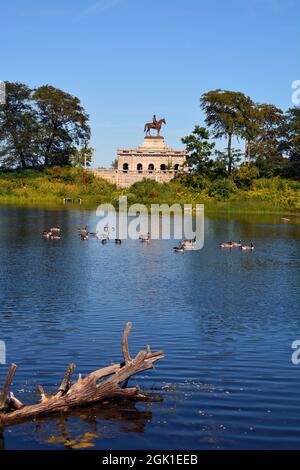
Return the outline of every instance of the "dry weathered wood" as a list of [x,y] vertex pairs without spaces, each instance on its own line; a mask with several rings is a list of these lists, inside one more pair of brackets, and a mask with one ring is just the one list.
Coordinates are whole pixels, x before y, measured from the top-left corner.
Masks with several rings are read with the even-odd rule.
[[17,368],[17,364],[13,364],[11,365],[4,384],[2,390],[0,397],[0,411],[6,408],[8,404],[8,396],[9,388],[11,384],[13,377]]
[[132,323],[130,322],[128,322],[125,328],[122,339],[122,350],[125,364],[126,364],[132,360],[129,352],[128,341],[128,335],[132,328]]
[[72,363],[68,367],[64,378],[61,384],[55,397],[59,397],[63,395],[68,389],[70,384],[70,380],[72,375],[76,368],[76,365]]
[[[70,385],[70,378],[75,369],[75,364],[70,364],[58,392],[54,395],[46,396],[42,386],[37,386],[41,396],[41,402],[31,405],[24,405],[13,396],[13,401],[10,394],[10,401],[15,409],[0,412],[0,425],[5,426],[21,421],[34,419],[38,417],[47,415],[57,412],[64,412],[78,406],[92,404],[111,397],[118,397],[140,399],[145,399],[150,396],[145,393],[141,393],[139,387],[124,387],[130,377],[139,372],[152,368],[154,363],[165,356],[162,351],[153,353],[148,346],[146,351],[141,351],[133,358],[129,355],[128,340],[128,336],[132,326],[131,322],[126,324],[122,340],[122,350],[124,359],[124,363],[118,364],[113,364],[107,367],[97,370],[82,378],[80,373],[78,380],[74,384]],[[5,383],[2,394],[6,397],[16,366],[11,368]]]
[[13,392],[10,392],[9,399],[9,404],[13,406],[13,408],[18,409],[22,408],[24,405],[23,403],[14,396]]
[[45,393],[43,388],[42,385],[38,385],[37,388],[37,389],[41,396],[41,402],[44,402],[48,400],[48,398]]

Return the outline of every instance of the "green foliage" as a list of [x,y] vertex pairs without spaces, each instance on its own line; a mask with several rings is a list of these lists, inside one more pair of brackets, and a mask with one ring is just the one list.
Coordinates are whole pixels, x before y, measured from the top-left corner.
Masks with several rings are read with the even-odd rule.
[[300,160],[300,106],[294,108],[290,108],[287,113],[287,118],[284,129],[285,133],[285,138],[286,138],[285,142],[286,146],[285,148],[292,161]]
[[228,168],[228,163],[227,165],[228,157],[227,152],[216,150],[215,155],[216,153],[216,162],[219,162],[220,166],[221,169],[221,167],[224,169],[223,174],[224,176],[228,176],[237,166],[240,162],[242,157],[242,152],[238,149],[233,149],[232,147],[231,152],[231,169],[229,173]]
[[91,166],[94,149],[90,147],[84,147],[77,149],[76,147],[70,157],[70,162],[72,166],[80,168],[86,168]]
[[[272,178],[262,178],[258,179],[252,183],[252,189],[257,190],[266,189],[270,191],[280,191],[284,190],[288,187],[290,187],[290,183],[286,180],[283,179],[279,177],[276,177]],[[298,186],[300,187],[299,183]]]
[[38,167],[40,163],[38,155],[38,148],[36,140],[38,135],[37,113],[32,105],[32,89],[21,83],[12,83],[6,82],[6,103],[0,106],[0,166],[5,169],[8,168],[17,168],[19,167],[24,169],[28,166]]
[[190,172],[192,173],[184,174],[178,174],[177,178],[175,179],[178,180],[183,185],[196,191],[202,191],[206,189],[209,185],[209,179],[206,177],[202,175],[197,172]]
[[163,184],[159,183],[154,180],[145,178],[141,181],[133,184],[130,189],[130,194],[128,199],[129,203],[142,203],[147,204],[163,202],[167,203],[175,200],[175,193],[171,185],[167,184]]
[[[94,177],[92,173],[81,169],[66,167],[53,166],[43,171],[33,170],[8,171],[0,173],[0,203],[26,205],[52,206],[56,207],[61,206],[63,197],[71,197],[76,202],[80,197],[83,201],[83,207],[95,207],[100,203],[108,202],[117,205],[119,196],[123,194],[128,195],[128,204],[139,203],[149,205],[153,203],[171,205],[175,203],[186,204],[204,203],[207,208],[226,210],[232,209],[241,211],[278,210],[300,211],[300,183],[296,181],[286,180],[278,176],[274,178],[253,178],[250,187],[235,186],[233,179],[237,172],[233,172],[232,178],[221,178],[211,181],[195,173],[187,176],[188,184],[176,179],[167,184],[161,184],[151,180],[144,180],[135,184],[127,190],[120,190],[103,179]],[[244,169],[238,179],[243,185],[246,179],[248,185],[250,180],[254,175],[250,169],[250,175]]]
[[91,205],[94,207],[99,203],[106,202],[110,202],[118,193],[115,187],[103,179],[94,177],[92,173],[76,168],[53,166],[44,171],[30,170],[7,172],[0,173],[0,202],[12,202],[43,205],[46,204],[61,205],[64,197],[68,197],[73,198],[75,202],[80,198],[87,207]]
[[224,200],[228,199],[231,195],[231,194],[235,192],[236,188],[235,184],[230,180],[225,178],[221,179],[218,179],[212,182],[209,187],[208,192],[209,196],[217,199],[218,200]]
[[256,107],[258,118],[258,130],[256,138],[251,143],[251,147],[249,151],[249,155],[251,159],[272,159],[281,156],[280,147],[280,140],[282,136],[284,121],[284,116],[282,110],[271,104],[258,104]]
[[118,159],[114,159],[111,164],[111,166],[113,169],[117,169],[118,167]]
[[285,115],[278,107],[271,104],[257,104],[242,93],[226,90],[214,90],[203,94],[201,98],[201,107],[205,114],[205,122],[211,129],[215,138],[227,138],[227,147],[225,152],[216,152],[216,156],[226,165],[229,176],[241,158],[242,152],[232,149],[232,138],[236,138],[245,140],[245,159],[247,163],[252,162],[258,167],[262,175],[271,177],[275,175],[299,179],[300,169],[300,107],[291,108]]
[[186,149],[188,153],[188,157],[187,162],[191,170],[193,170],[202,174],[207,174],[211,172],[214,162],[210,157],[215,146],[215,144],[209,142],[209,132],[203,127],[195,126],[194,130],[192,134],[182,138],[182,143],[186,145]]
[[82,150],[78,150],[78,145],[86,149],[90,136],[90,130],[88,122],[88,116],[80,104],[79,99],[63,91],[48,85],[40,87],[34,90],[24,84],[6,82],[6,103],[0,107],[0,166],[4,169],[10,168],[14,169],[19,168],[24,169],[28,167],[39,168],[43,166],[56,165],[62,166],[71,164],[71,159],[75,157],[78,151],[76,165],[82,156]]
[[72,156],[76,153],[75,146],[80,145],[86,147],[90,137],[90,129],[88,123],[88,116],[81,105],[79,99],[63,91],[47,85],[35,89],[32,98],[38,110],[39,138],[39,142],[40,153],[44,160],[44,165],[70,165]]
[[237,187],[246,189],[250,187],[253,181],[254,180],[258,178],[260,174],[259,170],[256,166],[252,165],[248,165],[244,164],[234,171],[232,175],[232,179],[236,185]]
[[203,94],[200,101],[201,107],[206,116],[205,119],[206,124],[211,128],[215,137],[220,138],[224,137],[228,140],[226,159],[228,174],[232,172],[233,166],[232,139],[235,136],[239,137],[244,135],[246,122],[245,117],[249,114],[249,110],[253,108],[253,103],[251,99],[240,92],[236,92],[227,90],[222,90],[218,89]]

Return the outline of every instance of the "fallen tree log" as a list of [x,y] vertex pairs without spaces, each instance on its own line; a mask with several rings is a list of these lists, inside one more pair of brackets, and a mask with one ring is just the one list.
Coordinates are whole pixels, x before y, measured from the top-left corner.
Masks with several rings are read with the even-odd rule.
[[132,359],[128,347],[128,336],[132,327],[132,323],[127,323],[123,334],[122,343],[122,349],[124,362],[119,364],[114,364],[104,368],[95,371],[83,378],[80,373],[77,381],[70,385],[70,379],[76,367],[75,364],[70,364],[67,369],[65,376],[56,394],[47,396],[42,386],[38,384],[38,390],[41,396],[40,403],[29,405],[25,405],[15,397],[13,393],[9,393],[9,389],[17,366],[12,364],[8,374],[0,396],[0,426],[5,426],[33,419],[53,413],[62,412],[66,412],[75,407],[91,404],[109,398],[121,397],[126,398],[141,399],[141,400],[149,398],[149,394],[145,393],[141,393],[139,387],[127,387],[128,379],[132,376],[148,369],[153,368],[154,363],[164,357],[163,351],[152,352],[149,345],[146,351],[141,351]]

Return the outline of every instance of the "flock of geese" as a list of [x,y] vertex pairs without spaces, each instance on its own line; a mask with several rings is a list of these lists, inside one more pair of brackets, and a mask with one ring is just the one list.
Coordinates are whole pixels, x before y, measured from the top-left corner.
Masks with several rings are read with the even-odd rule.
[[[219,244],[220,248],[225,249],[230,249],[239,248],[244,251],[253,251],[254,249],[254,245],[251,241],[250,245],[243,244],[241,240],[237,242],[231,240],[228,242],[224,242]],[[188,250],[192,250],[195,249],[195,244],[196,240],[194,239],[192,240],[182,240],[178,246],[174,247],[174,251],[180,253],[178,252],[183,253]]]
[[[97,232],[88,232],[88,227],[82,227],[78,228],[79,237],[83,241],[89,240],[89,235],[100,239],[102,244],[107,244],[110,239],[110,232],[116,230],[112,227],[107,225],[103,228],[106,233],[100,234]],[[60,226],[56,226],[42,232],[42,237],[49,240],[55,241],[59,241],[61,238],[61,230]],[[121,239],[117,238],[113,241],[117,244],[121,244],[122,243]]]
[[[109,225],[105,225],[103,230],[107,233],[101,234],[97,232],[88,232],[88,227],[82,227],[78,229],[79,234],[82,241],[83,240],[84,241],[89,239],[89,235],[96,238],[100,239],[100,240],[103,245],[108,243],[110,240],[110,232],[116,230],[112,227],[107,226]],[[121,239],[117,238],[113,240],[116,244],[120,244],[122,243]]]
[[42,234],[43,238],[50,240],[52,240],[57,241],[61,239],[61,230],[60,226],[56,226],[51,228],[48,230],[44,230]]
[[240,239],[239,242],[231,241],[219,244],[220,248],[230,249],[235,248],[239,248],[244,251],[253,251],[254,249],[254,245],[251,241],[250,245],[244,245]]
[[[100,234],[97,232],[88,232],[88,226],[78,228],[78,232],[81,240],[84,241],[88,240],[90,235],[91,236],[99,239],[103,245],[107,244],[110,240],[110,232],[113,232],[115,229],[106,225],[104,227],[104,234]],[[244,251],[254,251],[254,245],[251,241],[250,245],[243,244],[241,240],[237,242],[231,240],[228,242],[220,243],[220,248],[225,249],[230,249],[239,248]],[[42,234],[43,238],[54,241],[57,241],[61,239],[61,230],[60,226],[54,226],[48,230],[44,230]],[[185,251],[192,250],[195,248],[196,239],[187,239],[181,241],[178,246],[177,246],[172,249],[176,252],[184,253]],[[139,240],[144,243],[150,243],[150,232],[146,233],[148,234],[140,235]],[[121,239],[117,238],[113,240],[117,245],[122,243]]]

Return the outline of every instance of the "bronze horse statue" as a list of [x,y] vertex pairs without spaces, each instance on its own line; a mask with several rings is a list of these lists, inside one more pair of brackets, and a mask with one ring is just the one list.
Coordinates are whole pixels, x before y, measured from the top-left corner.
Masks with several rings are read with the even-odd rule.
[[160,131],[163,124],[166,124],[166,120],[165,119],[161,119],[155,123],[154,122],[148,123],[145,124],[144,132],[146,132],[146,136],[147,135],[151,136],[151,129],[156,129],[157,131],[157,135],[160,136]]

